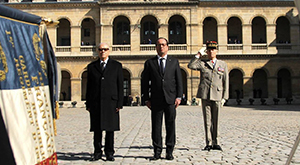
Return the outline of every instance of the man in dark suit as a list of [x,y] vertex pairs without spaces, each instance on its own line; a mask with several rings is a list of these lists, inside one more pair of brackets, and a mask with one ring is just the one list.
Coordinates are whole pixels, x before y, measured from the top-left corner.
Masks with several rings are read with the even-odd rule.
[[156,43],[156,49],[158,55],[146,61],[144,67],[144,71],[142,77],[142,94],[145,101],[146,106],[151,110],[152,130],[152,138],[154,149],[154,155],[153,160],[161,159],[162,145],[162,120],[163,114],[165,114],[166,136],[166,159],[173,160],[174,158],[172,154],[174,149],[176,139],[175,132],[175,127],[176,109],[180,103],[183,92],[182,84],[181,73],[178,60],[168,55],[167,56],[168,48],[168,43],[167,39],[163,38],[159,38]]
[[122,109],[123,101],[123,75],[122,64],[114,60],[109,58],[109,53],[110,53],[108,44],[104,43],[100,43],[98,47],[99,55],[99,59],[95,61],[90,63],[87,67],[87,71],[88,75],[87,80],[86,105],[87,110],[90,112],[90,131],[94,133],[94,153],[92,161],[96,161],[102,157],[102,132],[106,130],[105,142],[105,146],[104,151],[106,156],[106,160],[110,161],[114,161],[114,131],[120,131],[119,114],[119,110]]
[[228,98],[229,84],[229,80],[227,64],[224,61],[217,59],[217,41],[208,41],[206,44],[206,52],[209,59],[201,59],[202,55],[200,50],[197,55],[192,59],[188,65],[188,68],[195,70],[199,70],[201,75],[200,80],[197,96],[199,99],[201,97],[204,122],[206,145],[204,149],[210,151],[211,149],[218,150],[223,150],[219,144],[218,135],[218,121],[219,111],[225,102]]

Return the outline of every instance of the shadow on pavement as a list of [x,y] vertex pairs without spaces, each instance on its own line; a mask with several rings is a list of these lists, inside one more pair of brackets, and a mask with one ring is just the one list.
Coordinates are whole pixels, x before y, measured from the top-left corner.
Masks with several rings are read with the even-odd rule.
[[57,156],[58,160],[70,160],[70,161],[74,160],[72,161],[77,160],[89,160],[91,157],[90,153],[86,152],[80,153],[74,153],[70,152],[66,153],[61,152],[57,152]]
[[[129,149],[153,149],[153,146],[130,146]],[[178,150],[190,150],[187,148],[177,148],[175,145],[175,149]],[[127,147],[118,147],[122,149],[123,148],[129,148]],[[164,150],[167,148],[163,147]]]
[[126,159],[124,158],[129,158],[142,159],[150,159],[153,157],[145,156],[126,156],[118,155],[114,155],[114,157],[120,157]]
[[298,104],[290,105],[277,105],[271,104],[268,104],[264,105],[227,105],[223,107],[231,108],[229,107],[239,108],[243,109],[244,108],[256,110],[273,111],[300,111],[300,106]]

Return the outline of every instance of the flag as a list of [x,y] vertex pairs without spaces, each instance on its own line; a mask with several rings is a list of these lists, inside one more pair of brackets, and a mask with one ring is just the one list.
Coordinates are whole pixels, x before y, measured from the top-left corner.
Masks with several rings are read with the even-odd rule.
[[57,164],[57,157],[55,147],[53,117],[55,117],[54,109],[57,96],[57,82],[56,59],[46,32],[40,35],[40,25],[42,21],[41,17],[10,8],[0,4],[0,113],[0,162],[7,165],[14,164],[36,165],[43,164],[48,164],[53,165]]
[[298,11],[298,16],[300,20],[300,13],[299,15],[300,11],[300,1],[298,0],[294,0],[295,5]]

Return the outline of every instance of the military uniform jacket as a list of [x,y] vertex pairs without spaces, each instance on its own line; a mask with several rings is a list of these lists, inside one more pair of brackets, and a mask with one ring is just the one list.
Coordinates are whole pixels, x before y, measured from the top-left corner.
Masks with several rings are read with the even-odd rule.
[[199,58],[194,57],[190,62],[187,67],[193,70],[199,70],[201,75],[200,76],[200,83],[198,88],[197,97],[199,98],[206,99],[214,101],[221,101],[221,99],[228,99],[229,83],[228,70],[227,65],[224,61],[220,60],[216,60],[215,67],[213,64],[210,60],[203,60]]

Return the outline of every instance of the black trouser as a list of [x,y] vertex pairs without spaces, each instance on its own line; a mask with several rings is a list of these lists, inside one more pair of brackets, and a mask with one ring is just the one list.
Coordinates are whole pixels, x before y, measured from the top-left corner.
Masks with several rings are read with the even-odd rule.
[[[114,153],[114,132],[112,131],[106,131],[105,140],[105,144],[104,149],[105,155],[113,155]],[[94,134],[94,153],[102,153],[102,149],[101,151],[102,145],[102,131],[95,131]]]
[[175,144],[176,139],[175,130],[175,126],[176,112],[175,105],[164,104],[159,106],[154,105],[152,104],[151,112],[152,128],[152,139],[155,153],[161,154],[162,150],[162,126],[163,114],[165,114],[166,137],[166,144],[167,148],[166,152],[172,154]]

